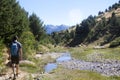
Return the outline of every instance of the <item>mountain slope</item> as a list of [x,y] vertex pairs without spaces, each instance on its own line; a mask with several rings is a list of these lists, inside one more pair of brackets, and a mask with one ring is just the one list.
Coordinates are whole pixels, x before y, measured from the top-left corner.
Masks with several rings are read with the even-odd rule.
[[[76,28],[76,35],[74,39],[73,39],[69,45],[71,46],[75,46],[81,44],[81,43],[88,44],[95,42],[96,42],[96,45],[102,45],[110,43],[115,42],[115,45],[120,45],[120,42],[116,42],[116,40],[117,38],[117,41],[120,41],[119,39],[120,35],[120,10],[119,6],[120,7],[119,5],[118,8],[114,9],[114,8],[111,10],[107,12],[105,12],[101,14],[96,17],[93,17],[89,16],[86,20],[82,21],[82,23],[78,26]],[[89,32],[88,29],[87,28],[89,28]],[[86,32],[87,30],[88,32]]]
[[69,26],[63,25],[55,25],[57,26],[51,25],[47,25],[45,26],[46,32],[46,33],[51,34],[53,32],[58,32],[62,30],[65,30],[69,28]]
[[[91,16],[93,15],[88,16],[88,18],[83,20],[81,23],[74,26],[75,29],[71,31],[70,29],[65,30],[67,31],[57,33],[53,35],[52,35],[56,42],[57,41],[59,40],[60,43],[64,43],[68,45],[66,46],[74,46],[72,47],[80,45],[82,43],[87,45],[92,43],[96,43],[93,45],[102,45],[109,44],[110,42],[110,46],[113,45],[120,45],[120,2],[118,3],[116,3],[111,6],[107,9],[106,8],[105,12],[100,12],[99,11],[98,16]],[[55,37],[58,36],[60,37]],[[71,36],[72,35],[74,36]]]

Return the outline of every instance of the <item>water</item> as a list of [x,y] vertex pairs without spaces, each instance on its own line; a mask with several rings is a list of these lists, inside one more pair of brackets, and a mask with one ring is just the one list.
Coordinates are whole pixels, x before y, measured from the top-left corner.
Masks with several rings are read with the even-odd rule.
[[64,54],[60,56],[60,57],[56,59],[56,63],[48,63],[45,67],[45,72],[47,72],[48,73],[57,68],[57,63],[70,60],[72,59],[70,54],[68,53],[64,53]]
[[57,57],[56,62],[61,62],[71,60],[71,55],[68,53],[66,53],[64,54],[58,58]]
[[52,70],[57,68],[57,64],[55,63],[48,63],[45,67],[45,72],[47,72],[47,73],[51,71],[52,71]]

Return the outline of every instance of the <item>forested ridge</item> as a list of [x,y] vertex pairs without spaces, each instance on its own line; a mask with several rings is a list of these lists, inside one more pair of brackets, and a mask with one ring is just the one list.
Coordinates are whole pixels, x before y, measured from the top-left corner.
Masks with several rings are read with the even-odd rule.
[[[80,24],[75,24],[77,25],[73,26],[69,29],[65,31],[62,31],[57,33],[53,33],[52,36],[55,39],[56,43],[61,43],[61,42],[66,44],[66,46],[77,46],[81,44],[81,43],[87,45],[91,43],[95,42],[100,45],[104,45],[110,43],[110,47],[112,47],[120,45],[120,0],[118,3],[112,4],[114,5],[107,7],[109,8],[104,10],[106,11],[99,11],[97,16],[95,15],[96,16],[91,15],[87,17],[89,18],[83,20]],[[58,36],[60,37],[57,37]]]

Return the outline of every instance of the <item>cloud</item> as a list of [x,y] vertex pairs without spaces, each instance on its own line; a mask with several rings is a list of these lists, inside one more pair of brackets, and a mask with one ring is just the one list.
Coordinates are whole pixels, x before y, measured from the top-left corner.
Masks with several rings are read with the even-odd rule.
[[69,11],[69,19],[71,23],[76,24],[81,22],[82,18],[82,14],[80,10],[78,9],[71,9],[73,10]]

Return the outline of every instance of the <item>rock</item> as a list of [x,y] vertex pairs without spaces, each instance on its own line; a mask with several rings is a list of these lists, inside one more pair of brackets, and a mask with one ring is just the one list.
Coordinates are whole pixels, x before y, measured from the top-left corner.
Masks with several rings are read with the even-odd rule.
[[35,58],[41,58],[43,56],[41,54],[37,54],[36,53]]
[[59,63],[59,64],[63,65],[63,67],[71,69],[86,70],[94,71],[103,74],[101,75],[110,76],[120,76],[120,64],[118,62],[120,61],[115,62],[117,61],[108,60],[105,62],[90,62],[78,60],[72,59],[72,60]]
[[31,61],[27,60],[23,60],[19,62],[21,63],[19,64],[30,64],[35,65],[35,63]]
[[94,46],[94,49],[103,49],[107,47],[104,46]]

